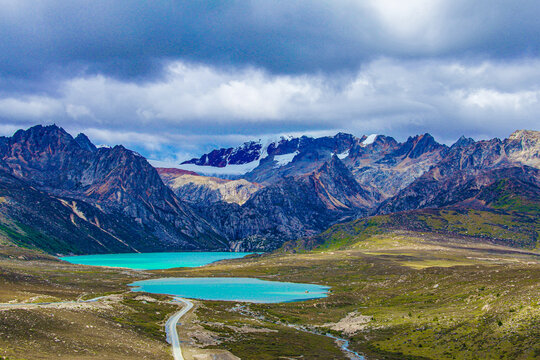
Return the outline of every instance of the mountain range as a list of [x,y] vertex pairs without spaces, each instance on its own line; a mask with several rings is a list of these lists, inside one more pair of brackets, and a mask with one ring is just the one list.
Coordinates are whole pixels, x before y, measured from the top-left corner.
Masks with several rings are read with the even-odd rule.
[[[480,233],[484,237],[531,249],[538,246],[538,207],[540,183],[540,132],[519,130],[503,140],[497,139],[478,141],[463,137],[450,147],[439,143],[429,134],[413,136],[402,142],[383,135],[356,136],[344,133],[323,137],[283,137],[275,140],[246,142],[238,147],[217,149],[201,156],[170,167],[154,167],[141,155],[122,146],[96,148],[84,133],[73,137],[60,127],[39,125],[0,139],[0,241],[41,249],[54,254],[77,254],[146,251],[204,250],[269,251],[301,238],[304,244],[316,244],[319,234],[334,225],[386,219],[382,227],[454,232],[466,236],[465,229],[479,235],[463,224],[472,210],[483,214],[478,221],[506,229],[502,231]],[[447,224],[435,228],[427,225],[426,217]],[[450,211],[457,215],[450,221],[444,212]],[[516,242],[516,234],[527,239]]]

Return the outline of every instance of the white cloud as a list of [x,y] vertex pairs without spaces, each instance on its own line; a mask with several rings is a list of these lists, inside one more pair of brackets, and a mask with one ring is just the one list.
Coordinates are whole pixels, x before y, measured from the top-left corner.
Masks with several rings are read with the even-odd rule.
[[500,92],[498,91],[487,89],[478,89],[464,95],[463,92],[459,92],[465,104],[478,107],[482,109],[490,108],[495,110],[500,109],[518,112],[522,110],[538,104],[539,100],[540,91],[524,91],[513,93]]
[[62,104],[61,100],[55,99],[48,97],[30,96],[26,96],[22,98],[8,97],[0,99],[0,117],[6,117],[18,119],[26,119],[30,118],[37,119],[41,119],[53,116],[56,116],[62,113]]
[[88,128],[83,131],[91,138],[99,143],[104,143],[110,145],[137,144],[143,147],[147,150],[152,151],[160,150],[162,144],[168,142],[166,137],[162,136],[130,131],[117,131],[104,129]]
[[432,60],[406,62],[384,58],[372,62],[345,80],[337,80],[329,75],[273,75],[256,68],[225,69],[179,62],[172,63],[163,79],[142,83],[115,80],[102,75],[74,78],[63,83],[58,97],[7,97],[0,100],[0,116],[10,121],[10,125],[53,120],[69,130],[84,131],[95,141],[112,145],[120,143],[143,149],[155,155],[170,156],[176,152],[197,153],[210,147],[232,145],[267,134],[296,133],[326,133],[343,130],[359,135],[371,133],[388,134],[402,139],[409,135],[428,131],[447,143],[460,135],[504,137],[517,128],[538,128],[537,116],[540,112],[540,60],[528,60],[509,62],[467,62]]
[[440,26],[444,1],[440,0],[410,0],[406,1],[400,0],[371,0],[367,2],[369,6],[378,18],[383,28],[390,33],[393,37],[409,41],[413,40],[424,43],[433,43],[439,33],[437,30]]
[[92,116],[91,112],[86,106],[80,105],[66,104],[65,110],[68,116],[69,116],[75,119],[87,116]]

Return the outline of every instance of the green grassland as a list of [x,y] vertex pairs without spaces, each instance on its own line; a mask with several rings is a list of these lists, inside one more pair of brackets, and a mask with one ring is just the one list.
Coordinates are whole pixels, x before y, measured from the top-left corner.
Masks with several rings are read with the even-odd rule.
[[[540,268],[540,259],[536,254],[488,244],[473,244],[460,238],[453,239],[440,235],[399,232],[381,234],[363,235],[361,241],[347,241],[347,246],[338,248],[339,241],[328,247],[321,247],[313,252],[268,255],[247,260],[227,261],[201,268],[156,271],[161,276],[250,276],[268,279],[322,284],[332,286],[330,297],[324,299],[284,304],[250,304],[244,306],[244,317],[230,310],[235,306],[204,301],[204,311],[199,310],[199,317],[205,321],[227,324],[234,321],[236,328],[248,323],[254,318],[259,319],[261,326],[269,327],[273,324],[302,326],[320,333],[330,332],[350,339],[352,348],[371,358],[384,359],[535,359],[540,353]],[[244,359],[257,359],[252,344],[261,344],[261,349],[271,346],[276,356],[289,356],[291,333],[281,330],[277,333],[249,333],[233,337],[226,328],[215,326],[210,330],[223,338],[221,345]],[[346,323],[347,315],[362,316],[362,322],[349,324],[353,331],[345,331],[339,322]],[[323,354],[325,346],[324,342],[320,341],[313,346]],[[324,358],[346,358],[342,355]]]
[[[169,345],[165,341],[164,322],[169,315],[179,309],[178,305],[171,304],[168,296],[146,294],[145,298],[140,298],[139,293],[127,292],[127,284],[137,279],[147,278],[152,275],[143,272],[98,268],[68,264],[42,252],[11,246],[0,246],[0,303],[12,303],[8,306],[0,306],[0,358],[15,359],[47,359],[52,358],[75,359],[93,358],[118,359],[170,359]],[[102,295],[111,295],[105,300],[93,303],[74,303],[75,300],[93,298]],[[61,302],[47,306],[48,302]]]
[[[247,304],[231,302],[200,301],[180,329],[184,341],[195,349],[224,349],[243,359],[347,359],[333,339],[323,335],[330,333],[349,340],[351,348],[371,359],[534,359],[540,356],[540,260],[538,249],[517,246],[519,238],[509,246],[490,238],[448,233],[444,231],[406,230],[392,227],[396,218],[381,216],[334,226],[321,236],[288,244],[282,252],[216,263],[200,268],[160,270],[145,272],[71,265],[39,251],[10,246],[0,246],[0,302],[34,303],[85,299],[104,294],[114,294],[95,305],[62,308],[34,307],[0,310],[0,355],[13,359],[93,357],[167,359],[170,355],[163,328],[166,318],[179,307],[168,302],[171,297],[128,292],[127,284],[138,279],[169,276],[243,276],[274,280],[313,283],[332,286],[330,294],[324,299],[278,304]],[[458,210],[444,210],[429,218],[425,212],[412,218],[434,229],[475,217],[469,212],[464,219]]]
[[472,243],[483,242],[524,249],[540,249],[540,212],[522,212],[502,210],[482,210],[467,208],[444,208],[440,209],[424,209],[386,215],[380,215],[335,225],[319,235],[313,237],[300,239],[286,243],[283,247],[283,251],[296,251],[334,249],[340,249],[350,247],[373,235],[378,235],[400,231],[411,231],[415,233],[427,233],[431,236],[445,235],[453,238],[460,237]]

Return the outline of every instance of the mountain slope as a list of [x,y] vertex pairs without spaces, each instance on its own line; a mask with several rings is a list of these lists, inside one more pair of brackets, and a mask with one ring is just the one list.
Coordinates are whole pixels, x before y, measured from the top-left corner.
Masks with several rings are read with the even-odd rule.
[[452,237],[460,237],[465,241],[486,242],[519,248],[534,250],[540,250],[540,224],[537,220],[540,216],[540,187],[527,185],[519,190],[512,186],[507,187],[510,183],[504,179],[492,186],[505,190],[494,196],[487,188],[485,193],[491,197],[491,203],[481,209],[469,207],[467,202],[448,207],[411,210],[384,215],[379,215],[334,225],[320,234],[295,240],[284,244],[283,249],[287,251],[307,250],[316,248],[323,249],[335,249],[359,246],[364,241],[373,235],[398,232],[402,235],[409,233],[416,237],[428,237],[432,234],[448,235]]
[[32,187],[22,180],[4,171],[0,171],[0,234],[9,242],[22,246],[41,249],[53,254],[77,254],[146,251],[160,247],[164,250],[168,247],[164,244],[160,244],[157,238],[151,236],[138,224],[131,219],[119,213],[105,213],[98,208],[84,201],[66,198],[51,196]]
[[100,208],[107,214],[119,213],[129,218],[143,228],[149,237],[159,239],[156,248],[197,249],[228,248],[224,238],[209,224],[192,210],[189,205],[179,200],[168,187],[164,185],[156,170],[141,156],[123,147],[94,149],[83,141],[84,148],[80,146],[81,136],[78,142],[62,129],[55,126],[36,126],[25,131],[20,130],[11,138],[3,138],[3,161],[11,170],[13,175],[24,180],[49,194],[82,200]]
[[344,162],[352,171],[358,182],[364,186],[370,185],[378,190],[383,199],[394,195],[400,190],[407,186],[437,163],[444,157],[447,150],[446,146],[437,143],[430,134],[409,137],[405,143],[399,144],[393,138],[380,135],[376,137],[371,144],[364,146],[357,146],[352,149]]
[[440,201],[428,208],[410,210],[374,216],[336,225],[319,235],[290,242],[284,246],[286,250],[353,246],[371,235],[395,231],[405,231],[419,233],[436,233],[462,237],[466,240],[487,241],[507,246],[529,249],[540,249],[540,171],[527,166],[491,170],[461,185],[440,194]]
[[212,223],[225,233],[232,243],[231,247],[237,250],[272,250],[280,246],[284,241],[294,239],[300,236],[313,235],[323,230],[333,223],[350,217],[366,215],[374,200],[373,195],[364,189],[355,181],[350,172],[336,156],[312,173],[295,177],[288,177],[277,183],[265,187],[257,192],[242,206],[220,202],[213,204],[200,206],[200,212]]
[[[462,201],[470,191],[477,191],[483,186],[489,185],[502,177],[525,177],[527,181],[538,182],[538,173],[533,167],[523,166],[520,160],[525,158],[527,163],[534,164],[538,162],[540,150],[539,132],[525,132],[516,137],[515,133],[505,140],[494,139],[451,148],[442,160],[392,198],[385,201],[378,209],[378,213],[386,213],[426,207],[439,207]],[[503,170],[513,168],[515,170]]]
[[158,173],[166,185],[173,190],[178,197],[184,201],[191,203],[201,203],[206,204],[221,201],[242,205],[256,192],[262,188],[262,186],[242,179],[238,180],[230,180],[213,177],[202,176],[179,169],[157,168]]

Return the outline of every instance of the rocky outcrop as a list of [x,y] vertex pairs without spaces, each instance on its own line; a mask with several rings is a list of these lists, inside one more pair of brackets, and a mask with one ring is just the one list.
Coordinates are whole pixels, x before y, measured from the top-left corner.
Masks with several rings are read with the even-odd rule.
[[540,168],[540,131],[524,130],[518,130],[511,134],[507,140],[505,140],[505,150],[509,159],[514,162],[517,162],[537,168]]
[[538,167],[530,167],[522,164],[537,165],[540,158],[538,150],[538,132],[516,132],[506,140],[495,139],[470,143],[465,146],[453,146],[439,163],[393,197],[384,202],[378,209],[378,213],[386,213],[428,207],[437,207],[459,202],[465,197],[471,195],[470,190],[478,191],[484,186],[488,186],[503,177],[522,179],[526,181],[534,182],[538,172]]
[[461,136],[451,147],[451,149],[454,149],[458,147],[466,147],[471,145],[475,143],[474,139],[470,138],[466,138],[465,136]]
[[365,189],[357,182],[350,171],[335,154],[330,161],[325,164],[308,176],[309,181],[313,184],[313,190],[325,204],[327,208],[332,210],[343,209],[348,210],[358,208],[368,209],[376,205],[380,199],[380,194],[372,188]]
[[79,133],[74,139],[81,148],[88,151],[95,151],[98,149],[97,148],[84,133]]
[[197,249],[228,248],[225,239],[207,222],[193,211],[189,205],[179,200],[168,187],[164,185],[156,170],[141,156],[123,147],[93,149],[81,135],[78,142],[62,129],[53,125],[45,127],[37,126],[24,131],[17,131],[12,138],[7,138],[2,159],[12,171],[13,175],[52,195],[78,199],[99,207],[106,213],[119,213],[130,218],[148,233],[149,238],[157,239],[171,248],[184,249]]
[[212,177],[202,176],[176,169],[170,169],[158,168],[157,170],[162,179],[167,186],[172,189],[179,199],[190,203],[201,204],[206,204],[221,201],[242,205],[256,192],[262,188],[262,186],[242,179],[238,180],[229,180]]
[[436,164],[444,157],[447,150],[446,146],[436,143],[432,136],[428,134],[411,137],[404,143],[397,143],[393,138],[379,135],[372,144],[364,146],[357,146],[352,149],[348,157],[344,159],[345,164],[350,168],[356,180],[364,187],[371,187],[378,191],[381,200],[392,196],[410,184]]
[[334,223],[348,218],[366,215],[371,207],[376,203],[376,195],[362,188],[336,155],[312,173],[294,177],[288,177],[279,182],[265,187],[257,192],[243,205],[219,203],[199,207],[201,213],[226,234],[235,250],[259,250],[266,251],[276,249],[285,241],[318,233]]

